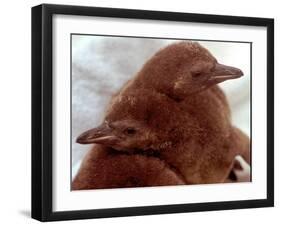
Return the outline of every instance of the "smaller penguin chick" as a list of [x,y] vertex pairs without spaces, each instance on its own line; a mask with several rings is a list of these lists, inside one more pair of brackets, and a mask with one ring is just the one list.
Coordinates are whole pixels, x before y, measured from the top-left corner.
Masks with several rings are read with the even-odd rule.
[[181,100],[188,96],[202,91],[214,85],[229,79],[235,79],[241,77],[243,74],[240,69],[218,63],[215,57],[205,48],[196,42],[182,41],[170,45],[160,50],[146,62],[142,68],[128,84],[123,90],[125,93],[127,89],[131,89],[141,88],[152,89],[158,92],[163,93],[176,100]]

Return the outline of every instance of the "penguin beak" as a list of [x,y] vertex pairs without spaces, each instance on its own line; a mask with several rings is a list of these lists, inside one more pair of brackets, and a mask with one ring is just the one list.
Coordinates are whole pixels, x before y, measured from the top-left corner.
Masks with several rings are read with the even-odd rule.
[[114,135],[113,134],[113,129],[111,128],[106,124],[102,124],[102,125],[96,128],[91,129],[81,134],[76,140],[77,143],[84,144],[90,144],[94,143],[107,145],[111,145],[115,144],[118,140],[118,137]]
[[242,76],[243,76],[243,72],[240,69],[233,67],[217,63],[210,77],[207,82],[209,84],[207,85],[212,85],[217,84],[230,79],[234,79],[239,78]]

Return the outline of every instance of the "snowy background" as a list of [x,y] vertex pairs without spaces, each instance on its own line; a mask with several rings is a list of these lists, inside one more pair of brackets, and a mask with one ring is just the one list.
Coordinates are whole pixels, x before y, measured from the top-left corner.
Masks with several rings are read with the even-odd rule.
[[[112,95],[128,80],[134,75],[151,56],[161,48],[175,41],[175,40],[152,39],[140,38],[110,37],[82,35],[72,35],[72,176],[75,176],[84,155],[90,147],[89,145],[82,145],[75,142],[78,135],[85,131],[98,125],[102,120],[104,111]],[[221,63],[239,68],[244,72],[244,76],[240,79],[227,81],[220,85],[226,94],[231,107],[233,124],[244,131],[248,136],[250,133],[250,44],[246,43],[200,41],[199,43],[208,49],[217,59]]]

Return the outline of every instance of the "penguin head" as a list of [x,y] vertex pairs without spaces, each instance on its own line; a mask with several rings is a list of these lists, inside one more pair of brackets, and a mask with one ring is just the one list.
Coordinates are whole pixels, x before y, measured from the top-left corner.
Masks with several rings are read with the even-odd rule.
[[230,66],[220,64],[212,54],[205,48],[196,42],[190,42],[184,41],[182,42],[177,42],[166,47],[157,52],[144,66],[141,72],[145,78],[152,86],[156,84],[162,84],[159,91],[173,97],[183,97],[200,92],[212,86],[227,80],[241,77],[243,73],[240,69]]
[[180,126],[174,122],[173,115],[177,108],[172,100],[165,95],[140,89],[132,91],[124,96],[120,95],[113,99],[112,102],[107,110],[105,118],[100,125],[81,134],[76,141],[81,144],[89,144],[93,143],[100,144],[110,147],[116,150],[124,151],[160,149],[166,147],[171,144],[171,133],[168,132]]
[[148,148],[149,144],[153,140],[149,137],[149,133],[146,125],[139,122],[135,120],[119,120],[115,121],[105,121],[99,126],[95,128],[89,130],[83,133],[77,138],[77,142],[81,144],[88,144],[93,143],[100,144],[114,148],[116,150],[121,150],[126,151],[140,149],[144,150]]
[[243,74],[241,70],[237,68],[225,65],[218,63],[211,64],[203,61],[199,61],[190,68],[188,72],[186,72],[184,78],[180,77],[176,82],[175,80],[174,89],[174,93],[181,95],[181,94],[186,95],[196,94],[197,93],[205,90],[217,84],[225,81],[231,79],[235,79],[241,77]]

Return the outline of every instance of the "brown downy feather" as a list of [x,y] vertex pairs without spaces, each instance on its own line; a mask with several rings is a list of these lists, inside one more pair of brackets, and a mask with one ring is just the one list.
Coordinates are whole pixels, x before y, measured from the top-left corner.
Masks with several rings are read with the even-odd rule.
[[72,182],[72,190],[96,189],[109,188],[132,187],[156,186],[171,185],[184,185],[184,180],[178,175],[163,161],[155,157],[136,154],[133,155],[117,153],[104,146],[99,145],[95,145],[92,150],[89,151],[84,159],[78,174]]

